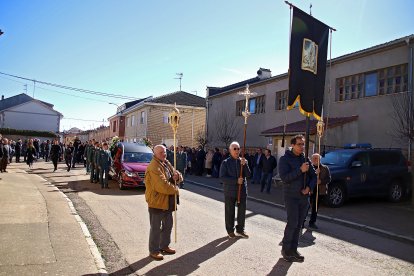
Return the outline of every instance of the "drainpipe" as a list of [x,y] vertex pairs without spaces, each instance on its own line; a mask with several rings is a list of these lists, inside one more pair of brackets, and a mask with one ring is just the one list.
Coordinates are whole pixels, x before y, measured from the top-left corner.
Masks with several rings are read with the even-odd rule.
[[194,107],[192,110],[192,126],[191,133],[192,131],[191,138],[192,136],[191,144],[193,148],[194,146]]
[[411,119],[413,116],[414,107],[413,104],[414,95],[413,86],[413,46],[409,44],[409,39],[407,42],[409,46],[409,53],[408,74],[408,81],[409,101],[409,110],[408,108],[409,117],[408,115],[409,120],[408,125],[409,123],[409,132],[408,151],[408,160],[411,160],[412,150],[412,143],[413,145],[412,137],[413,123]]

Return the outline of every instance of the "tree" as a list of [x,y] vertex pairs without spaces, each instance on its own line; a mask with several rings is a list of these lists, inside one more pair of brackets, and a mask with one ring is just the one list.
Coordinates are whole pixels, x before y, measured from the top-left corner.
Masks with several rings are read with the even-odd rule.
[[217,141],[222,143],[224,144],[226,148],[228,148],[231,142],[235,140],[239,133],[239,129],[236,122],[235,118],[232,118],[229,111],[225,110],[223,110],[215,115],[213,122],[216,123],[214,127],[209,129],[209,133],[215,133],[215,137]]
[[204,128],[198,130],[195,139],[196,143],[204,149],[206,145],[210,142],[210,140],[207,136]]
[[[414,145],[414,117],[412,97],[411,98],[410,92],[407,92],[392,96],[392,104],[393,108],[392,117],[394,123],[395,131],[395,137],[401,140],[402,144],[411,143],[411,145]],[[411,201],[412,205],[414,205],[414,174],[412,169],[411,171],[411,192],[412,196]],[[414,167],[414,156],[412,148],[408,149],[412,151],[409,154],[411,167]]]

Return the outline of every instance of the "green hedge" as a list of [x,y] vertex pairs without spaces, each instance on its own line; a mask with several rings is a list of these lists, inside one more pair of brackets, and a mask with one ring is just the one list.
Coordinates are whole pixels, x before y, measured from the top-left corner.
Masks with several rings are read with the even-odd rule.
[[45,131],[27,130],[22,130],[6,128],[0,128],[0,134],[4,135],[2,136],[13,135],[18,135],[32,137],[50,137],[55,138],[59,136],[55,133],[49,131]]

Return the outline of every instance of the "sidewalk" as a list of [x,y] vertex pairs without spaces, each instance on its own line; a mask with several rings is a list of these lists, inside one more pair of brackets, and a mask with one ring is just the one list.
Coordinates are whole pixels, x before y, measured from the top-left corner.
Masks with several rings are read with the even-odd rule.
[[[362,199],[346,202],[341,208],[331,208],[322,204],[319,206],[318,219],[331,221],[335,223],[339,223],[347,226],[360,229],[406,242],[414,243],[414,209],[409,201],[398,203],[392,203],[382,199],[374,199],[360,198]],[[258,201],[275,206],[280,208],[284,208],[283,188],[282,183],[276,185],[272,184],[271,194],[261,193],[259,184],[248,184],[248,195],[250,200]],[[218,178],[211,178],[189,175],[185,177],[187,185],[195,184],[222,191],[222,185]]]
[[70,208],[67,200],[59,190],[37,175],[27,173],[13,164],[8,166],[8,173],[0,173],[0,275],[73,275],[96,274],[104,270],[99,271],[95,259],[91,252],[93,247],[85,237],[86,226],[83,232],[81,226],[82,222],[74,209]]

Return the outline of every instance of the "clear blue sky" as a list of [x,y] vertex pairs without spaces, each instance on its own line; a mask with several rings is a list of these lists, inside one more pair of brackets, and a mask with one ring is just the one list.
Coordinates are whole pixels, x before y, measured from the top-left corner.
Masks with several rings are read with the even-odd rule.
[[[210,0],[206,1],[184,0],[141,1],[137,0],[58,0],[1,0],[0,5],[0,28],[4,33],[0,38],[0,71],[33,79],[102,92],[113,93],[137,97],[157,96],[179,90],[179,81],[174,79],[179,72],[183,73],[182,90],[205,97],[206,86],[223,86],[254,77],[259,67],[269,68],[274,76],[288,71],[289,7],[281,0]],[[414,0],[397,0],[303,1],[290,1],[308,13],[312,2],[312,16],[339,30],[333,34],[332,58],[409,35],[414,33]],[[94,96],[45,86],[36,85],[35,98],[52,103],[66,117],[61,121],[62,129],[97,127],[101,123],[68,119],[75,118],[102,121],[115,113],[116,107],[107,102],[122,104],[122,100]],[[27,83],[28,94],[32,97],[33,83],[0,76],[0,93],[8,97],[24,92],[24,83]]]

